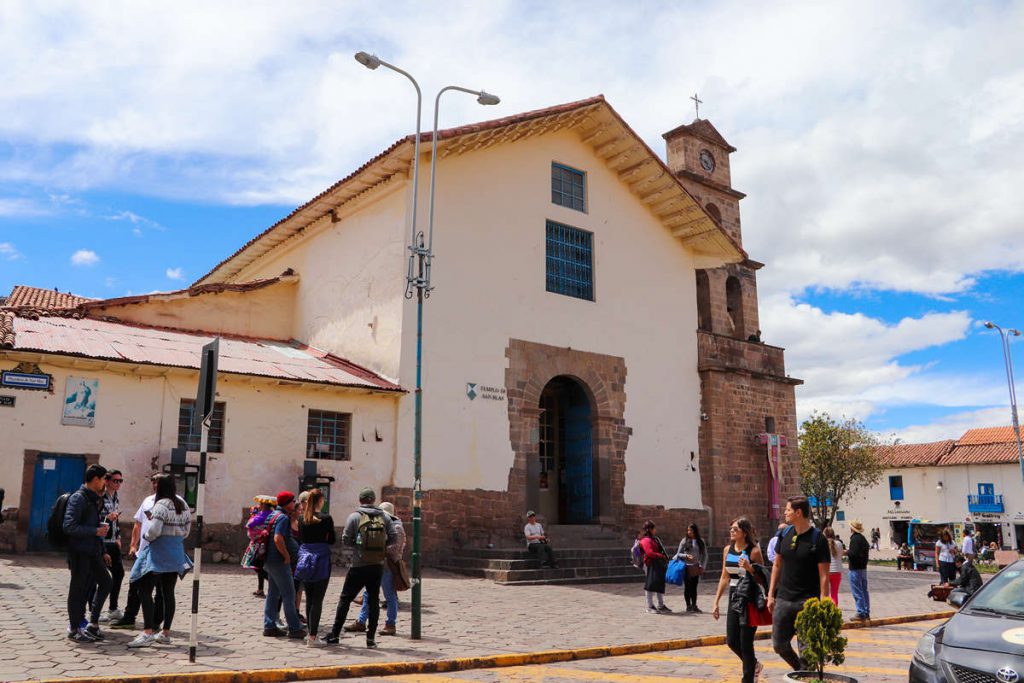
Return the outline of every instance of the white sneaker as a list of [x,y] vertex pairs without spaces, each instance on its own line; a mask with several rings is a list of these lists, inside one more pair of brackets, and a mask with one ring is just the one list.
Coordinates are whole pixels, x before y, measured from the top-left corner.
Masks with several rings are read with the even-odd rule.
[[172,641],[170,636],[163,633],[164,632],[161,632],[154,634],[153,639],[155,643],[159,644],[170,645]]
[[156,640],[156,636],[143,633],[140,633],[135,639],[128,643],[127,647],[132,648],[136,648],[149,647],[155,644]]
[[307,639],[307,647],[313,648],[317,648],[326,647],[327,643],[324,642],[317,637],[313,636]]
[[107,623],[119,620],[123,617],[123,612],[119,609],[115,609],[113,610],[109,610],[104,614],[99,617],[99,623]]

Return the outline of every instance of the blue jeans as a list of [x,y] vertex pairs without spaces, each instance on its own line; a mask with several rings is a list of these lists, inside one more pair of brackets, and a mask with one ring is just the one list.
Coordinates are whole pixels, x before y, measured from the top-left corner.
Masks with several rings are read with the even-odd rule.
[[858,616],[866,617],[870,615],[870,604],[867,581],[867,569],[860,570],[850,570],[848,573],[850,584]]
[[296,600],[294,582],[290,565],[284,563],[279,560],[268,560],[264,566],[268,581],[264,611],[264,628],[275,627],[279,613],[279,600],[284,609],[285,617],[289,631],[299,631],[302,627],[296,607]]
[[[386,625],[393,625],[396,623],[398,608],[398,598],[396,590],[394,589],[392,573],[387,569],[385,564],[381,582],[381,587],[386,603]],[[366,623],[369,612],[369,604],[368,595],[364,590],[364,597],[362,607],[358,616],[359,623]]]

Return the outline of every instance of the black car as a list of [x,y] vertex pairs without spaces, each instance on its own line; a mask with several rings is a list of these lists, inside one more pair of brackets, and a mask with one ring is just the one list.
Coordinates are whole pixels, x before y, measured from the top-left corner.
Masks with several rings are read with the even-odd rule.
[[967,598],[960,590],[950,594],[950,603],[961,607],[959,611],[943,624],[926,633],[918,643],[910,666],[909,679],[910,683],[1024,683],[1024,561],[1018,561],[1002,570],[973,595]]

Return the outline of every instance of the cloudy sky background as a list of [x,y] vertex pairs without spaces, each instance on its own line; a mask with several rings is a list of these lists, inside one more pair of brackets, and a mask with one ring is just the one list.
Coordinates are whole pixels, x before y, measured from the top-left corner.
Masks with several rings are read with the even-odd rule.
[[689,96],[697,90],[705,103],[701,110],[739,151],[733,155],[733,185],[749,195],[742,203],[745,249],[768,266],[758,274],[764,340],[787,348],[788,371],[808,381],[797,393],[801,418],[816,409],[857,417],[879,432],[914,441],[954,437],[971,426],[1008,424],[1007,390],[998,338],[980,325],[985,319],[1024,328],[1024,163],[1024,50],[1019,49],[1024,3],[868,2],[487,2],[479,3],[272,3],[0,3],[0,63],[5,65],[0,101],[0,291],[18,282],[100,297],[183,287],[257,233],[413,128],[411,87],[396,74],[366,71],[351,59],[356,50],[370,50],[416,74],[427,98],[448,83],[487,89],[502,96],[501,106],[482,109],[470,97],[446,99],[441,125],[455,125],[602,94],[656,150],[664,150],[661,133],[694,118]]

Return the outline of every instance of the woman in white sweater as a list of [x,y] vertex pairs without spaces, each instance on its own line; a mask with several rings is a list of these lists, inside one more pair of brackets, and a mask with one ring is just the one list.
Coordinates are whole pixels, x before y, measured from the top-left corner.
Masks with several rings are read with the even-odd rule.
[[[177,579],[191,569],[192,562],[184,551],[184,541],[191,529],[191,513],[185,501],[176,495],[173,476],[162,473],[155,478],[157,485],[153,508],[147,514],[149,526],[143,533],[149,544],[140,552],[131,572],[130,583],[138,583],[141,604],[144,617],[144,631],[127,645],[131,648],[147,647],[157,643],[170,644],[170,631],[175,609],[174,587]],[[156,633],[161,624],[155,623],[154,588],[160,584],[163,609],[162,632]]]

